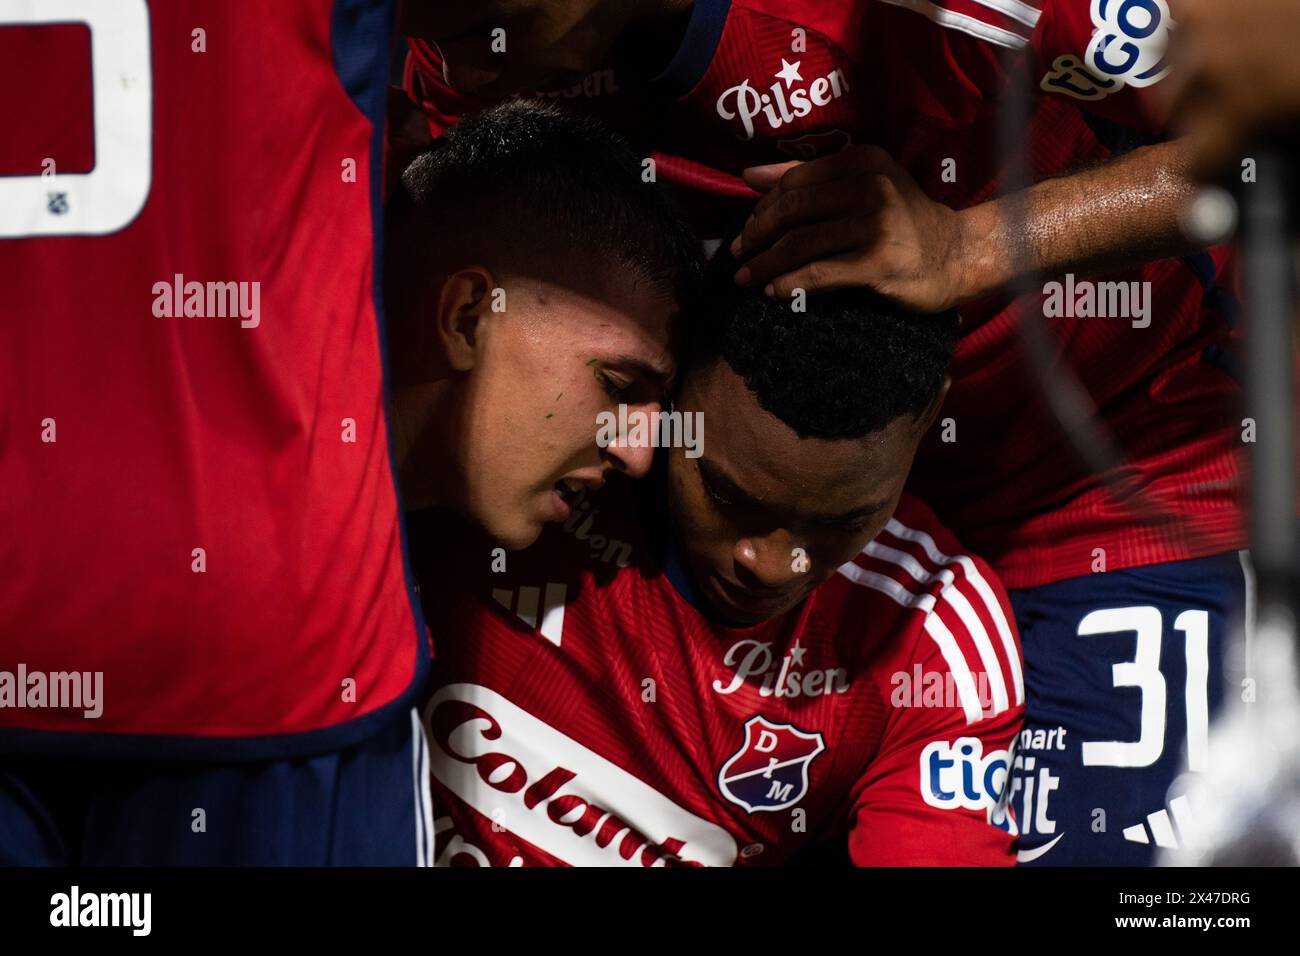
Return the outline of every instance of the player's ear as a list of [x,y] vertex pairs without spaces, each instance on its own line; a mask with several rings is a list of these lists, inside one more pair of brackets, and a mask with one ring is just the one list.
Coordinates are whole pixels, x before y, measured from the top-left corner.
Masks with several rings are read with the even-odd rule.
[[938,415],[951,385],[951,377],[945,374],[941,386],[936,395],[918,422],[919,434],[923,435],[928,432]]
[[448,365],[455,371],[468,371],[475,365],[482,344],[483,322],[489,310],[495,284],[491,273],[483,267],[472,266],[461,268],[447,276],[438,292],[435,307],[435,324],[436,332]]

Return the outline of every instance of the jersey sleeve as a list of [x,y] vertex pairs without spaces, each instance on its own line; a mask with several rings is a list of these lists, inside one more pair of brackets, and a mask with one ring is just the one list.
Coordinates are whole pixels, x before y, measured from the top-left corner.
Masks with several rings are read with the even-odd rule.
[[454,90],[446,81],[443,75],[441,55],[435,45],[427,41],[412,38],[408,40],[408,51],[403,73],[403,86],[410,99],[419,106],[427,118],[431,136],[435,139],[466,115],[488,104]]
[[1166,100],[1158,86],[1169,73],[1167,46],[1174,23],[1166,0],[1036,0],[1042,7],[1031,41],[1041,90],[1048,95],[1068,97],[1087,111],[1128,128],[1155,133],[1164,133],[1168,120]]
[[1012,760],[1011,748],[1023,718],[1024,692],[1019,639],[1007,594],[991,569],[979,559],[960,553],[952,539],[895,521],[864,553],[862,566],[870,573],[888,576],[902,589],[898,596],[916,612],[907,614],[908,632],[891,673],[880,677],[890,712],[876,753],[856,786],[850,815],[849,852],[858,866],[1012,866],[1015,824],[1000,802]]

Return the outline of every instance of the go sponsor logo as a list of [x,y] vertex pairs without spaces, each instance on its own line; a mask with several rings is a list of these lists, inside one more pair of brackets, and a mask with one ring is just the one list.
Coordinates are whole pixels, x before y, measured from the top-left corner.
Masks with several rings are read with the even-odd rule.
[[1104,80],[1112,80],[1119,86],[1146,87],[1159,82],[1169,71],[1166,54],[1169,36],[1173,23],[1166,0],[1092,0],[1091,15],[1095,30],[1084,57],[1088,69]]

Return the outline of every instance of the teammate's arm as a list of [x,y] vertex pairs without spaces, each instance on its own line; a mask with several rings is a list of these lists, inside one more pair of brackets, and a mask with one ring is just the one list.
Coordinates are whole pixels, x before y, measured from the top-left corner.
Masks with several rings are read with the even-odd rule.
[[752,257],[737,274],[739,284],[771,288],[773,295],[789,297],[796,288],[809,292],[864,285],[916,311],[937,312],[990,293],[1027,274],[1094,273],[1124,264],[1181,255],[1193,249],[1179,230],[1178,214],[1194,188],[1188,177],[1189,145],[1183,139],[1137,149],[1094,169],[1040,183],[1020,193],[957,211],[927,197],[909,174],[880,149],[862,145],[810,162],[754,167],[744,172],[747,183],[764,194],[732,248],[740,258]]
[[901,717],[889,743],[866,770],[852,810],[848,842],[851,859],[856,866],[1008,866],[1014,863],[1012,822],[995,825],[999,812],[996,801],[1009,771],[1010,747],[1022,721],[1022,708],[1014,707],[969,725],[960,707],[914,709]]
[[[1086,274],[1187,253],[1196,248],[1181,235],[1177,216],[1193,190],[1189,175],[1191,142],[1169,139],[1076,173],[1037,184],[1026,190],[959,211],[930,200],[903,169],[878,150],[858,147],[856,156],[752,168],[745,179],[764,194],[739,240],[738,255],[755,257],[737,281],[772,288],[775,295],[863,284],[917,310],[942,310],[995,291],[1020,278],[1073,271]],[[1164,87],[1171,70],[1166,51],[1173,24],[1167,0],[1135,0],[1104,4],[1059,0],[1035,0],[1023,8],[1040,10],[1028,50],[1043,96],[1069,100],[1108,123],[1162,137],[1169,117]],[[988,46],[949,30],[946,39],[955,62],[984,63]]]

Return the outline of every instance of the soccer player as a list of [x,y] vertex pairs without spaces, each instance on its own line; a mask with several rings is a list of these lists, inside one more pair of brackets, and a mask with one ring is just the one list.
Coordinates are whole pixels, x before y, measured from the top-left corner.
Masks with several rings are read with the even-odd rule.
[[[47,864],[417,864],[431,854],[424,744],[413,706],[428,674],[429,642],[405,553],[385,396],[381,301],[383,120],[393,8],[376,0],[316,0],[266,7],[227,3],[196,11],[173,3],[63,2],[50,23],[40,4],[5,5],[0,17],[0,78],[6,86],[0,147],[0,269],[5,293],[0,354],[0,863]],[[598,459],[592,394],[613,405],[597,382],[635,389],[648,368],[663,374],[668,309],[652,243],[642,255],[639,288],[601,299],[594,288],[610,272],[601,256],[583,263],[585,283],[500,280],[483,266],[441,289],[467,345],[449,359],[457,374],[487,389],[480,366],[518,369],[519,327],[548,358],[523,385],[554,407],[521,418],[519,402],[495,410],[518,427],[508,431],[481,424],[494,412],[475,396],[454,452],[475,467],[476,488],[515,489],[503,501],[441,481],[446,500],[516,545],[564,513],[552,489],[523,494],[517,454],[581,479],[615,466],[616,446]],[[511,292],[503,312],[475,326],[477,302],[498,281]],[[587,136],[579,145],[597,158],[591,193],[612,170],[607,144]],[[622,226],[662,227],[640,199]],[[566,354],[584,326],[592,335],[580,356]],[[587,380],[574,382],[569,366],[582,359]]]
[[[1225,691],[1221,661],[1229,632],[1245,625],[1250,575],[1241,507],[1241,450],[1250,428],[1236,407],[1234,268],[1226,249],[1194,250],[1181,237],[1177,216],[1192,188],[1186,175],[1188,144],[1165,137],[1161,87],[1171,68],[1163,55],[1173,22],[1165,0],[862,0],[839,4],[738,0],[622,4],[603,0],[448,3],[411,21],[438,45],[413,41],[407,83],[438,132],[485,101],[530,84],[544,98],[622,127],[684,199],[700,235],[736,249],[738,283],[779,296],[861,284],[922,312],[960,305],[963,321],[944,418],[919,451],[913,487],[974,550],[990,560],[1014,595],[1025,645],[1035,821],[1022,837],[1023,862],[1140,864],[1177,838],[1166,793],[1185,756],[1200,767],[1204,727]],[[1017,340],[1020,321],[1044,322],[1127,459],[1101,475],[1084,466],[1035,388]],[[1022,195],[1002,196],[999,107],[1011,83],[1032,86],[1031,124],[1019,145],[1035,184]],[[1002,289],[1026,269],[1044,295],[1015,303]],[[1144,492],[1142,502],[1113,488],[1119,480]]]
[[697,277],[699,250],[659,184],[642,182],[640,161],[622,141],[599,123],[547,105],[514,101],[468,117],[411,164],[390,207],[390,267],[387,285],[393,366],[395,427],[404,501],[412,509],[439,503],[468,513],[498,541],[515,548],[531,544],[545,522],[568,519],[567,495],[601,485],[612,470],[641,477],[649,468],[653,452],[620,443],[597,445],[597,415],[621,404],[650,414],[656,411],[674,372],[669,323]]
[[423,596],[452,636],[441,645],[426,715],[431,742],[437,862],[452,865],[773,865],[847,835],[849,855],[859,865],[1010,865],[1014,822],[997,807],[1024,706],[1016,629],[1004,591],[986,564],[968,555],[924,505],[902,491],[917,442],[939,412],[957,322],[951,315],[924,322],[860,291],[812,297],[804,314],[730,282],[732,270],[715,266],[709,293],[687,323],[686,369],[677,407],[648,424],[658,443],[675,442],[652,480],[581,497],[571,519],[501,565],[489,559],[488,543],[457,536],[431,511],[411,524]]

